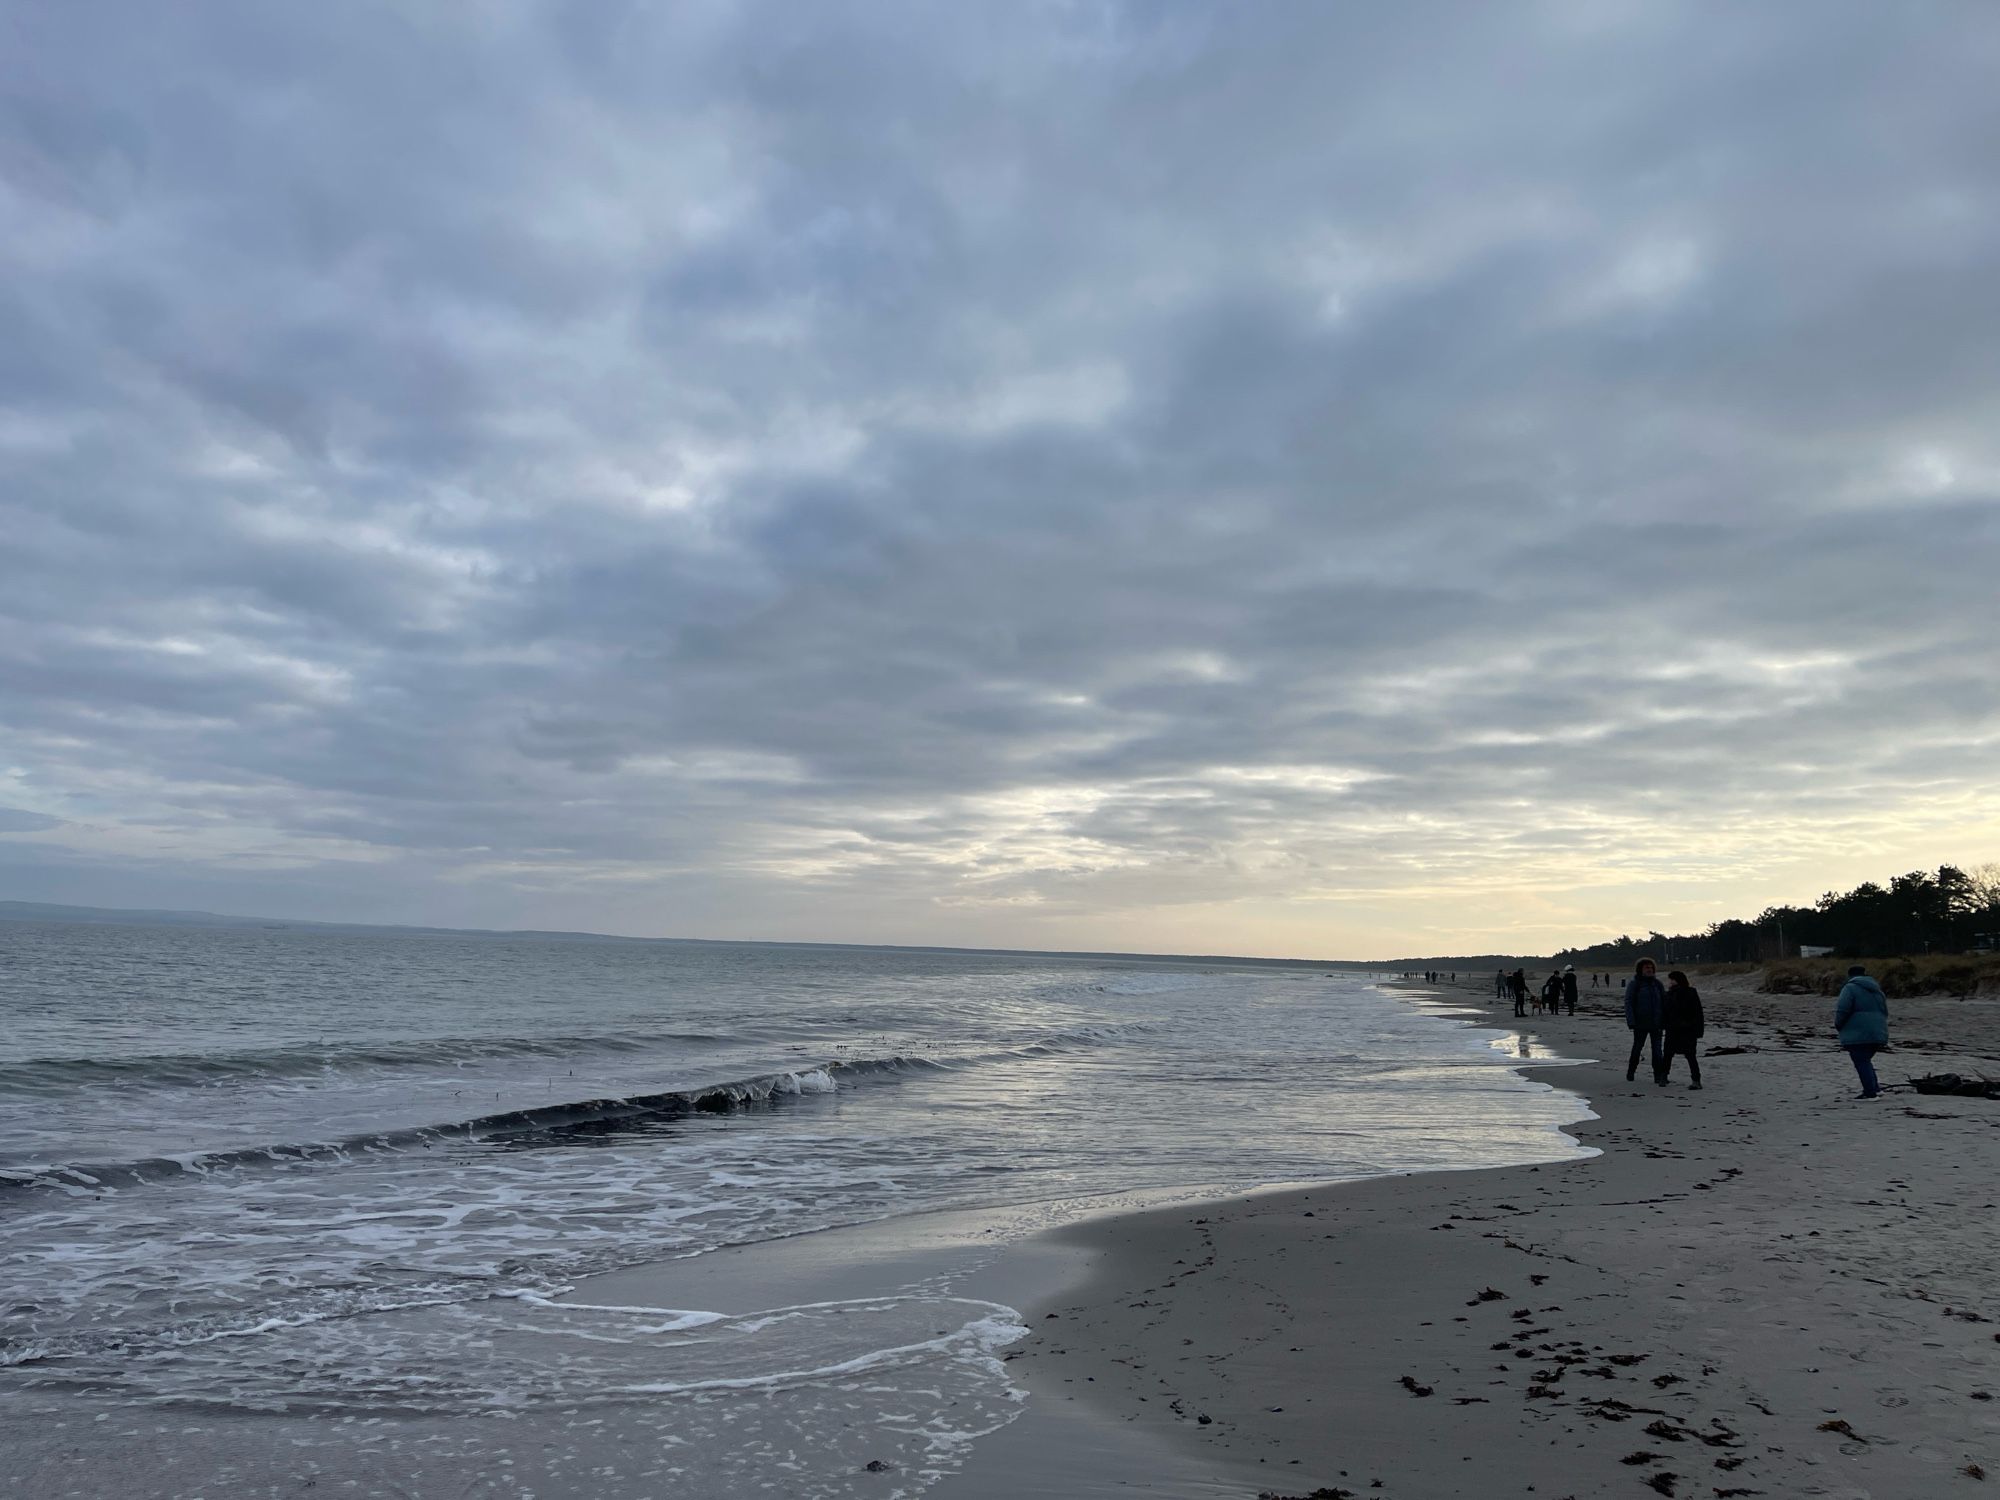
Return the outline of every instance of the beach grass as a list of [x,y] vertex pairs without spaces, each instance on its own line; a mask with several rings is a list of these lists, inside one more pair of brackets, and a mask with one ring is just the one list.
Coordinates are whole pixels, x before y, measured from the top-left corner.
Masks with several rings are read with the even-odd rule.
[[1837,996],[1851,965],[1861,963],[1891,999],[1930,995],[1969,996],[1979,992],[2000,993],[2000,954],[1913,955],[1879,959],[1824,958],[1787,960],[1767,965],[1758,988],[1764,993]]

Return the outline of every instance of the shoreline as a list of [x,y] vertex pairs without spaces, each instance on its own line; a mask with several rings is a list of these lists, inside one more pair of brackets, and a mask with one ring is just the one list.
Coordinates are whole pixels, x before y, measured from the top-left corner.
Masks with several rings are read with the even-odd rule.
[[[1086,1221],[1052,1236],[1095,1256],[1082,1285],[1027,1309],[1031,1333],[1009,1356],[1034,1405],[1073,1405],[1200,1463],[1221,1488],[1145,1488],[1144,1493],[1398,1496],[1787,1495],[1896,1496],[1979,1492],[1977,1474],[2000,1471],[2000,1257],[1994,1248],[2000,1113],[1991,1103],[1899,1094],[1861,1105],[1819,997],[1760,996],[1738,975],[1703,984],[1711,1019],[1702,1049],[1745,1048],[1704,1060],[1705,1090],[1623,1080],[1624,1031],[1609,992],[1584,990],[1576,1016],[1514,1018],[1484,984],[1389,986],[1447,1002],[1567,1053],[1598,1052],[1562,1075],[1598,1115],[1568,1130],[1600,1155],[1566,1162],[1363,1180]],[[2000,1059],[2000,1007],[1988,1000],[1897,1001],[1886,1082],[1937,1069],[1976,1072]],[[1073,1494],[1052,1463],[1010,1476],[1020,1496]],[[940,1500],[987,1493],[947,1479]]]
[[[990,1350],[991,1370],[1028,1394],[1016,1411],[954,1406],[947,1449],[928,1459],[871,1422],[837,1423],[857,1494],[975,1500],[1492,1495],[1736,1494],[1878,1496],[1980,1493],[1966,1466],[2000,1469],[2000,1259],[1991,1245],[2000,1105],[1903,1095],[1852,1106],[1853,1076],[1825,1026],[1830,1001],[1751,995],[1748,978],[1705,985],[1715,1059],[1703,1094],[1622,1082],[1624,1033],[1606,992],[1583,991],[1576,1016],[1518,1018],[1477,984],[1376,983],[1517,1039],[1507,1066],[1577,1095],[1594,1114],[1561,1130],[1597,1156],[1237,1190],[1216,1183],[903,1216],[587,1277],[558,1301],[739,1312],[882,1298],[997,1304],[1020,1312],[1027,1337]],[[679,1475],[648,1423],[587,1421],[566,1409],[349,1426],[275,1412],[167,1422],[86,1400],[64,1421],[11,1432],[18,1468],[0,1492],[87,1496],[113,1476],[128,1493],[285,1495],[313,1485],[369,1493],[519,1493],[527,1457],[552,1453],[542,1500],[595,1496],[598,1476]],[[1881,1059],[1886,1082],[1938,1068],[1973,1073],[2000,1056],[2000,1003],[1977,999],[1894,1002],[1899,1047]]]
[[[940,1210],[727,1248],[685,1261],[654,1262],[589,1277],[560,1300],[662,1307],[752,1309],[783,1304],[894,1296],[919,1286],[1017,1310],[1030,1335],[997,1352],[1013,1384],[1022,1385],[1022,1359],[1040,1322],[1056,1304],[1082,1297],[1106,1256],[1103,1239],[1119,1226],[1153,1216],[1206,1216],[1219,1205],[1248,1205],[1410,1179],[1459,1178],[1520,1168],[1465,1168],[1303,1183],[1271,1182],[1248,1189],[1212,1183],[1053,1199],[995,1208]],[[953,1466],[929,1479],[922,1492],[949,1500],[1016,1500],[1035,1495],[1077,1500],[1136,1494],[1192,1500],[1228,1500],[1246,1494],[1241,1478],[1211,1455],[1120,1420],[1095,1402],[1074,1400],[1034,1383],[1018,1413],[958,1449]],[[921,1471],[883,1445],[882,1495],[910,1494],[902,1485]],[[1507,1059],[1509,1070],[1575,1067],[1575,1058],[1557,1054]],[[1513,1029],[1469,1012],[1456,1019],[1503,1032]],[[1572,1123],[1553,1132],[1568,1144],[1578,1128]],[[1458,997],[1423,993],[1458,1011]]]

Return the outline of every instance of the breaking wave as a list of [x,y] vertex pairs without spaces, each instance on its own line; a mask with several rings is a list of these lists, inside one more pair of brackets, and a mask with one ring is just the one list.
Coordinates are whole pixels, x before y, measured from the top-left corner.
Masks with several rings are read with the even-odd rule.
[[485,1114],[457,1121],[350,1135],[328,1140],[273,1143],[221,1150],[157,1155],[126,1161],[56,1162],[0,1167],[0,1189],[47,1189],[88,1192],[262,1166],[344,1162],[374,1153],[414,1153],[462,1143],[517,1148],[555,1145],[626,1133],[699,1115],[720,1115],[767,1106],[786,1098],[831,1093],[910,1075],[953,1072],[997,1060],[1029,1059],[1100,1043],[1110,1034],[1102,1028],[1080,1028],[1017,1047],[947,1058],[910,1054],[828,1061],[811,1067],[776,1070],[739,1079],[654,1092],[595,1097]]

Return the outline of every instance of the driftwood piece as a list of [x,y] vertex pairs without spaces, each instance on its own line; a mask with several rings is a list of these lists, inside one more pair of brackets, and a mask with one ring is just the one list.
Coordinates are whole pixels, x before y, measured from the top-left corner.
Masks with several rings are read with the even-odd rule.
[[2000,1081],[1983,1077],[1969,1078],[1953,1073],[1940,1073],[1912,1079],[1910,1087],[1919,1094],[1992,1099],[2000,1099]]

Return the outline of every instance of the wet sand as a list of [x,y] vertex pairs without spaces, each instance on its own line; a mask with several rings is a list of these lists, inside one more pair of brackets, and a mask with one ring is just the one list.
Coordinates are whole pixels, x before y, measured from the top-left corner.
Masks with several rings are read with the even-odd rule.
[[[410,1411],[356,1417],[312,1410],[231,1412],[136,1405],[79,1391],[54,1417],[0,1408],[0,1495],[90,1500],[111,1495],[152,1497],[443,1496],[505,1500],[602,1500],[607,1495],[660,1497],[749,1493],[726,1479],[691,1481],[658,1425],[636,1422],[619,1402],[580,1407],[547,1404],[469,1415],[428,1416]],[[1001,1209],[924,1214],[740,1246],[586,1278],[564,1299],[603,1304],[731,1312],[933,1293],[1018,1307],[1075,1288],[1087,1272],[1095,1252],[1049,1232],[1084,1217],[1208,1200],[1218,1189],[1194,1186],[1102,1199],[1059,1200]],[[952,1462],[969,1447],[982,1459],[964,1494],[1001,1500],[1018,1494],[1016,1474],[1046,1473],[1055,1493],[1078,1498],[1128,1492],[1137,1475],[1156,1492],[1216,1498],[1241,1492],[1204,1459],[1059,1401],[1024,1402],[1001,1413],[996,1429],[975,1438],[982,1421],[971,1419]],[[925,1488],[927,1463],[913,1454],[908,1432],[861,1430],[836,1421],[852,1454],[842,1492],[893,1499]],[[487,1352],[469,1344],[468,1361]]]
[[[1892,1003],[1895,1050],[1878,1061],[1889,1094],[1865,1105],[1828,1026],[1831,1001],[1752,995],[1744,978],[1703,983],[1710,1021],[1703,1049],[1747,1049],[1704,1059],[1704,1090],[1624,1080],[1626,1037],[1609,993],[1584,990],[1579,1014],[1522,1022],[1528,1046],[1608,1059],[1550,1076],[1588,1096],[1601,1118],[1575,1132],[1602,1155],[1574,1163],[1369,1181],[1087,1222],[1056,1234],[1097,1257],[1086,1282],[1039,1306],[1009,1365],[1033,1395],[1015,1438],[1033,1432],[1036,1409],[1068,1404],[1204,1462],[1211,1487],[1135,1487],[1148,1494],[1583,1497],[1605,1495],[1902,1497],[1983,1493],[1979,1475],[2000,1472],[2000,1104],[1921,1097],[1894,1086],[1932,1069],[2000,1074],[2000,1003],[1941,999]],[[1066,1495],[1059,1445],[1012,1473],[1013,1495]],[[1490,1001],[1490,977],[1455,991],[1500,1025],[1512,1012]]]

